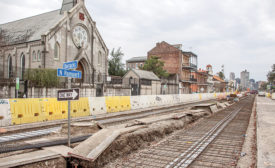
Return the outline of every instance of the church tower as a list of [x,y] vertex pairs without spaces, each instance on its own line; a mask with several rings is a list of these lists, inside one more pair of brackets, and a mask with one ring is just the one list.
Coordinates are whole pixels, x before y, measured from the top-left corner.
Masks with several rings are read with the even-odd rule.
[[77,3],[78,0],[63,0],[62,5],[60,12],[61,15],[62,13],[63,15],[64,11],[68,11],[74,7]]

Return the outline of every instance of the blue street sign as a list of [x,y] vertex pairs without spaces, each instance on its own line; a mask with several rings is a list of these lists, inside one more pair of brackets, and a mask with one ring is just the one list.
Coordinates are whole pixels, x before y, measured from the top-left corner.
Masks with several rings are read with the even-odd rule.
[[57,69],[57,76],[61,77],[65,77],[78,78],[82,78],[82,74],[81,71],[77,71],[62,69]]
[[63,69],[76,69],[78,65],[78,61],[72,61],[70,62],[65,62],[63,65]]

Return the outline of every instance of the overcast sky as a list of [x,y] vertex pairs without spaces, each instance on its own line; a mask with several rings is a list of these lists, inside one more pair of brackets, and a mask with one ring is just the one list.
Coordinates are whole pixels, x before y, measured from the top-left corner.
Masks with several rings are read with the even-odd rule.
[[[224,64],[226,77],[228,78],[230,72],[235,72],[237,78],[242,70],[247,69],[250,73],[250,78],[257,80],[266,80],[266,74],[271,69],[271,65],[275,63],[275,0],[160,0],[86,0],[85,3],[102,36],[109,49],[121,47],[125,55],[124,60],[128,59],[135,56],[146,56],[148,51],[154,47],[157,42],[165,41],[171,44],[182,44],[184,50],[195,52],[198,56],[199,67],[205,69],[206,64],[212,64],[215,73],[221,70],[221,65]],[[0,24],[60,8],[62,0],[0,0]]]

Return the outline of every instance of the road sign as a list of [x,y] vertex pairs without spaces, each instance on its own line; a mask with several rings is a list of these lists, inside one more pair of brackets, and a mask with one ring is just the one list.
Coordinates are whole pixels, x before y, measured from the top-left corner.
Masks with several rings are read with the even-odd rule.
[[78,61],[70,61],[72,62],[67,62],[63,64],[63,69],[68,69],[66,70],[72,69],[76,69],[78,65]]
[[73,100],[79,100],[79,89],[68,89],[64,90],[58,90],[57,97],[58,101],[62,101]]
[[62,69],[57,69],[57,76],[61,77],[65,77],[78,78],[82,78],[82,74],[81,71],[77,71]]

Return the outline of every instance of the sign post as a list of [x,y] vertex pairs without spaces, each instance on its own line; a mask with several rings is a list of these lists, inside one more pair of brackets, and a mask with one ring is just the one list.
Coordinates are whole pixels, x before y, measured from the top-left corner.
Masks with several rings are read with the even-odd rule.
[[16,80],[16,96],[14,97],[18,98],[18,94],[20,83],[19,77],[17,77]]
[[70,134],[71,114],[70,116],[71,106],[71,100],[79,100],[79,89],[71,89],[71,79],[74,78],[82,78],[82,73],[79,71],[69,70],[72,69],[76,69],[78,64],[78,62],[77,61],[73,61],[71,62],[67,62],[63,64],[63,69],[57,69],[57,76],[62,77],[68,77],[68,89],[66,90],[59,90],[58,93],[58,101],[68,101],[68,144],[69,148],[71,144]]

